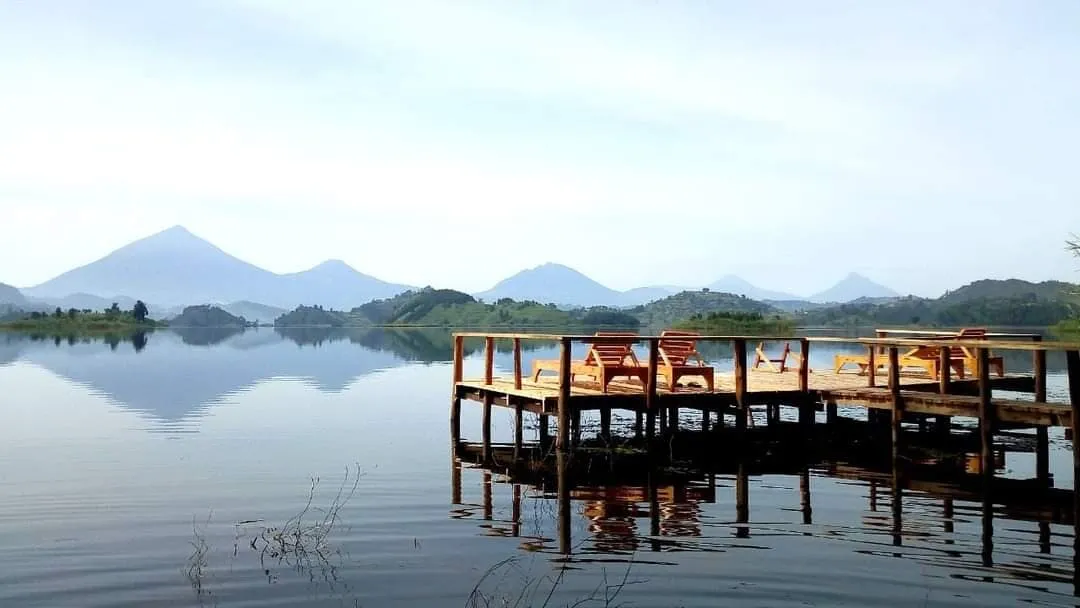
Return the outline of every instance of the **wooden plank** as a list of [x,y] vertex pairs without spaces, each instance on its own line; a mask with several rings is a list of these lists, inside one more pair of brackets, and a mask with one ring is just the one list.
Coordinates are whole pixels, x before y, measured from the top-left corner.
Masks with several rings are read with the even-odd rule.
[[521,367],[522,363],[521,358],[521,338],[513,338],[513,363],[514,385],[515,389],[521,389],[522,385],[522,371]]
[[562,338],[560,345],[560,360],[558,406],[558,433],[556,445],[560,454],[570,449],[570,428],[571,406],[570,402],[571,394],[571,347],[572,343],[569,338]]
[[485,340],[485,356],[484,379],[486,385],[492,384],[493,378],[493,366],[495,346],[494,339],[493,337],[487,337]]

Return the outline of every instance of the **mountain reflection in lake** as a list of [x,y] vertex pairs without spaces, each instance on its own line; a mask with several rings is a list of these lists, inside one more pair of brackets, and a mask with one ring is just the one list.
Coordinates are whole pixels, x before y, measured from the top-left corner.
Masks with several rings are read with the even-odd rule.
[[[0,372],[4,417],[0,440],[0,606],[480,605],[687,606],[744,605],[1072,605],[1072,513],[1059,492],[1010,492],[1026,500],[985,502],[977,491],[954,479],[911,472],[896,485],[889,465],[837,460],[720,462],[710,469],[691,459],[671,470],[621,469],[598,460],[573,489],[569,535],[574,551],[568,559],[558,554],[559,517],[550,474],[543,465],[476,468],[468,444],[452,452],[448,438],[451,338],[444,330],[262,330],[252,331],[159,331],[135,336],[68,337],[0,334]],[[1061,487],[1071,480],[1071,457],[1060,436],[1052,435],[1052,469]],[[1006,473],[1020,478],[1033,468],[1031,453],[1005,454]],[[495,409],[495,442],[513,440],[512,412]],[[481,344],[468,343],[467,375],[476,375],[482,366]],[[479,429],[480,407],[463,407],[463,430]],[[1050,394],[1062,394],[1061,364],[1051,359]],[[524,363],[555,356],[553,346],[524,352]],[[723,370],[731,357],[720,348],[706,355]],[[746,484],[749,504],[740,509],[735,497],[738,484]],[[833,352],[815,351],[812,365],[828,365]],[[501,350],[495,364],[509,369],[512,354]]]

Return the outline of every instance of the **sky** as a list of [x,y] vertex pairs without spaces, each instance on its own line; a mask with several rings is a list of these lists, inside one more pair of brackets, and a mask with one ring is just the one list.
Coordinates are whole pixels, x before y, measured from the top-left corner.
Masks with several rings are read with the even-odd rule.
[[1080,279],[1080,263],[1063,248],[1070,232],[1080,232],[1080,179],[1075,167],[1080,136],[1080,36],[1080,4],[1072,0],[912,2],[641,1],[363,0],[193,0],[171,3],[136,0],[0,0],[0,282],[32,286],[135,240],[179,223],[237,257],[276,272],[293,272],[336,258],[386,281],[478,291],[523,268],[563,262],[618,290],[653,284],[702,285],[732,272],[762,287],[808,295],[856,270],[901,292],[932,296],[979,278]]

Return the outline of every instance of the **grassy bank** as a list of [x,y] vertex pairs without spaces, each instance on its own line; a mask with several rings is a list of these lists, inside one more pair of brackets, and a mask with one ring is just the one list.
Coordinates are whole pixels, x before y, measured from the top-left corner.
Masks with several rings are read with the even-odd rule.
[[793,320],[777,316],[767,317],[758,313],[722,312],[713,312],[705,315],[697,314],[674,324],[674,328],[701,332],[714,335],[786,335],[791,334],[795,331],[796,326]]
[[111,315],[100,313],[79,313],[73,316],[66,314],[62,316],[48,315],[18,319],[0,324],[0,329],[18,331],[56,334],[120,332],[131,332],[164,327],[165,324],[148,319],[139,321],[129,314]]

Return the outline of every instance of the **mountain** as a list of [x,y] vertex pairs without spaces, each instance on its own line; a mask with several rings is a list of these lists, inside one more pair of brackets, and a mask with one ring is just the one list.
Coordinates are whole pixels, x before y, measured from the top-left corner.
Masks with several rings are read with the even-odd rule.
[[492,303],[505,297],[518,301],[533,301],[545,304],[552,303],[562,306],[637,306],[669,296],[678,291],[665,286],[655,286],[635,288],[627,291],[619,291],[605,286],[574,269],[561,264],[548,263],[519,272],[501,281],[489,290],[473,295],[484,302]]
[[288,295],[283,301],[295,301],[299,303],[315,303],[325,307],[346,310],[371,300],[390,297],[409,289],[407,286],[388,283],[362,273],[340,260],[328,260],[306,271],[281,275],[281,279],[286,287]]
[[26,303],[26,298],[17,288],[0,282],[0,304],[21,305]]
[[808,298],[814,302],[836,302],[840,303],[849,302],[861,298],[898,298],[900,294],[889,288],[874,282],[866,277],[856,273],[851,273],[831,287]]
[[121,294],[165,307],[210,302],[255,301],[284,308],[292,308],[302,303],[317,303],[345,307],[404,291],[407,287],[384,282],[356,271],[341,262],[329,261],[303,272],[279,275],[236,258],[179,225],[127,245],[90,264],[68,271],[40,285],[24,290],[25,294],[39,298],[60,298],[73,294]]
[[755,300],[772,300],[783,301],[802,300],[799,296],[784,292],[774,291],[760,288],[737,276],[729,274],[706,286],[712,291],[742,295]]
[[560,264],[548,263],[531,269],[524,270],[498,283],[492,288],[475,296],[481,300],[491,303],[503,298],[509,298],[519,301],[531,301],[568,306],[618,305],[622,294],[595,281],[576,270]]

